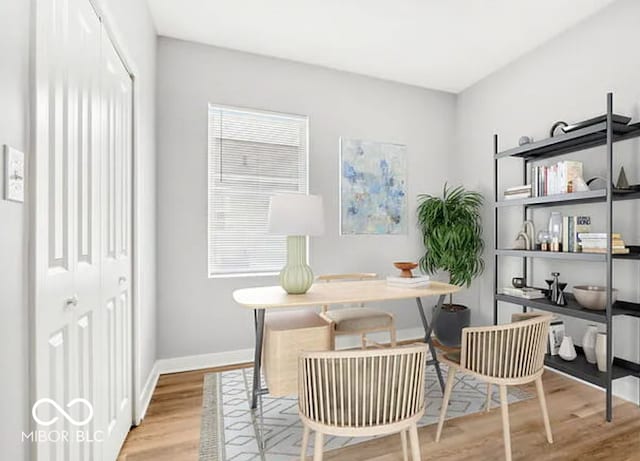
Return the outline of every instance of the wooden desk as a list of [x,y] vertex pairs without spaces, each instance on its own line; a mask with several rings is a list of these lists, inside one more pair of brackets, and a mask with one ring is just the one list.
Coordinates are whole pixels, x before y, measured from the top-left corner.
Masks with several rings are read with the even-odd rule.
[[384,280],[373,280],[332,283],[317,283],[312,286],[307,293],[300,295],[289,295],[279,286],[260,287],[235,290],[232,296],[239,305],[254,310],[255,342],[252,409],[256,408],[258,395],[268,393],[268,389],[262,389],[260,381],[265,311],[269,309],[280,309],[306,307],[318,307],[324,305],[361,303],[408,299],[415,298],[418,310],[425,333],[424,340],[429,346],[432,357],[428,364],[434,365],[442,389],[444,390],[444,382],[435,350],[431,338],[432,328],[427,320],[421,297],[438,296],[437,308],[434,315],[438,313],[446,295],[459,291],[460,287],[439,282],[431,282],[427,287],[409,288],[389,286]]

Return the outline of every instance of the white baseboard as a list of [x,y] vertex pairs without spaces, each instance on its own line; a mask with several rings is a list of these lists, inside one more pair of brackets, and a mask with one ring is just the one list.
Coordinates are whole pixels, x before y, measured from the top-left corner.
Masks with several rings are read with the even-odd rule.
[[134,424],[139,425],[144,418],[150,403],[154,391],[156,387],[160,375],[158,367],[158,363],[157,360],[154,364],[140,395],[138,397],[138,408],[140,409],[137,413],[137,418]]
[[[156,364],[159,374],[165,374],[182,372],[244,363],[253,361],[254,355],[253,349],[242,349],[230,351],[162,359],[157,360]],[[398,341],[422,338],[424,335],[424,330],[418,327],[416,328],[403,329],[397,331],[397,337]],[[354,336],[352,337],[342,336],[337,338],[337,345],[339,348],[352,347],[358,347],[360,344],[360,339]],[[388,336],[385,332],[368,335],[372,340],[383,342],[388,341]]]
[[203,354],[163,359],[156,360],[156,363],[160,374],[165,374],[182,372],[244,363],[253,361],[254,355],[253,349],[243,349],[216,353]]

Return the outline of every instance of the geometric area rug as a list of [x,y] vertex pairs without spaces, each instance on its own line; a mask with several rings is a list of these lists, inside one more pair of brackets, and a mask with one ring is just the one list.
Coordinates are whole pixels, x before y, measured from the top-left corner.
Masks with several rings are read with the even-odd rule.
[[[300,459],[302,425],[299,419],[296,396],[277,397],[262,396],[262,414],[250,410],[252,379],[252,367],[237,370],[206,374],[204,380],[199,461],[292,461]],[[457,373],[446,419],[451,419],[484,411],[487,385],[470,376]],[[442,394],[433,366],[428,366],[426,373],[425,414],[418,423],[419,427],[437,423],[442,401]],[[325,436],[325,451],[364,442],[371,438],[357,438]],[[509,387],[509,402],[513,403],[531,398],[531,394],[516,387]],[[493,385],[492,408],[500,405],[497,388]],[[312,455],[314,436],[309,439],[308,455]],[[444,377],[447,372],[446,366],[442,365]]]

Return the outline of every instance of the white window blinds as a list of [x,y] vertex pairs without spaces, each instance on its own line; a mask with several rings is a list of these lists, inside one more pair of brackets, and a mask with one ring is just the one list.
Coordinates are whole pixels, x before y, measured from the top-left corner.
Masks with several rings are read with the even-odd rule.
[[209,105],[208,222],[208,266],[209,276],[224,274],[247,274],[279,271],[286,263],[286,237],[267,234],[269,199],[276,192],[296,192],[307,193],[308,157],[307,117]]

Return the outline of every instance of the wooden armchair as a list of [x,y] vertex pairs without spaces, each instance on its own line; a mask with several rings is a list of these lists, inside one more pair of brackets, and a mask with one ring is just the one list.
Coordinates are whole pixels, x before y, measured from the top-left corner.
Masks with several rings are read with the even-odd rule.
[[[322,306],[321,316],[334,324],[333,348],[335,349],[335,336],[340,335],[360,335],[362,348],[365,349],[368,341],[366,335],[374,332],[385,331],[389,333],[391,347],[396,345],[396,331],[394,318],[393,314],[378,309],[366,307],[363,304],[358,307],[347,307],[330,310],[328,305]],[[339,274],[321,275],[317,277],[317,281],[326,283],[333,282],[361,280],[372,280],[377,278],[377,274],[373,273],[353,273],[349,274]]]
[[408,460],[406,432],[409,432],[413,461],[420,461],[420,449],[417,430],[417,421],[422,417],[425,407],[425,369],[428,348],[425,343],[395,348],[317,352],[303,352],[300,357],[299,368],[299,414],[304,426],[301,460],[305,459],[310,430],[316,431],[314,447],[314,461],[322,461],[324,434],[352,437],[401,433],[404,461]]
[[488,383],[487,409],[489,408],[491,384],[499,385],[503,425],[503,431],[506,460],[511,461],[510,426],[508,412],[507,385],[519,385],[535,381],[548,442],[553,443],[545,396],[541,379],[544,369],[544,359],[551,315],[539,315],[532,318],[498,326],[463,328],[462,333],[462,342],[460,352],[445,354],[440,361],[449,366],[449,370],[435,442],[439,442],[455,377],[456,372],[470,374]]

